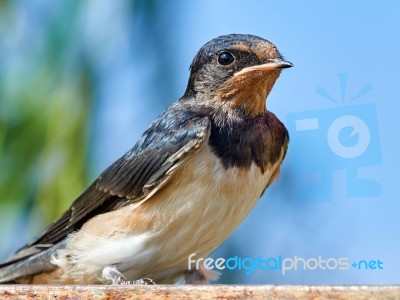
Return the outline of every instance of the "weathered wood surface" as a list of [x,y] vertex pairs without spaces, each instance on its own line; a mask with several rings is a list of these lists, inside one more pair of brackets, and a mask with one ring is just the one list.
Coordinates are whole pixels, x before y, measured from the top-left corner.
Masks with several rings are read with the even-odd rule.
[[269,285],[220,285],[198,286],[179,285],[131,286],[73,286],[19,285],[0,285],[0,300],[17,299],[55,299],[59,300],[76,299],[122,299],[171,299],[175,300],[186,299],[307,299],[363,299],[367,300],[380,299],[400,299],[400,286],[295,286],[283,285],[279,286]]

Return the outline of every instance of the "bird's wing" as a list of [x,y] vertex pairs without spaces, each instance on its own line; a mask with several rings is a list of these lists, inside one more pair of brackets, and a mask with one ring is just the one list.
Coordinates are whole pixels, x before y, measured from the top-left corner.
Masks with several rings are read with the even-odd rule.
[[60,241],[70,233],[80,228],[87,220],[96,215],[114,210],[142,199],[148,194],[156,191],[159,186],[165,183],[176,168],[196,149],[200,147],[210,134],[210,122],[208,118],[194,115],[178,105],[173,106],[157,119],[143,135],[140,141],[128,152],[103,172],[95,182],[73,202],[70,208],[56,221],[48,227],[30,243],[18,251],[5,264],[0,264],[0,268],[44,251]]

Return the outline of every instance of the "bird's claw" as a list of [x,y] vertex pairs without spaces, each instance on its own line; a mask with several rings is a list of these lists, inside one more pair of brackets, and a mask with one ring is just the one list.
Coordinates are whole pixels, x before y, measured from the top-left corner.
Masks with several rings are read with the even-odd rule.
[[148,278],[142,278],[144,279],[140,279],[133,281],[128,281],[130,285],[131,284],[135,284],[150,285],[154,285],[156,284],[152,279]]

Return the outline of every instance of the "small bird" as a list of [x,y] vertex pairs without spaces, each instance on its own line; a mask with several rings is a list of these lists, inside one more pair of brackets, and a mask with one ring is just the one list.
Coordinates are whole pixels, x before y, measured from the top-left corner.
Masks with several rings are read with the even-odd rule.
[[214,279],[215,274],[204,268],[188,270],[188,256],[195,252],[197,257],[207,257],[232,233],[250,212],[267,187],[276,179],[287,150],[289,139],[287,130],[277,117],[266,108],[266,100],[282,69],[292,67],[291,63],[284,60],[275,46],[270,42],[254,35],[231,34],[218,37],[205,44],[197,53],[190,67],[190,77],[184,95],[159,116],[143,134],[140,140],[124,155],[104,171],[72,204],[62,216],[0,266],[0,283],[55,284],[97,284],[106,283],[121,284],[125,282],[166,284],[184,281],[189,284],[205,284]]

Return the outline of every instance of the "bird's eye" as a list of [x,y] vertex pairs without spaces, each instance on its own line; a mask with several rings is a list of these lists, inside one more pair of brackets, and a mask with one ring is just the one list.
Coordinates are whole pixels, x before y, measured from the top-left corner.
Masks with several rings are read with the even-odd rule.
[[218,56],[218,63],[221,65],[228,65],[232,63],[233,63],[234,59],[233,55],[231,53],[227,52],[220,52]]

